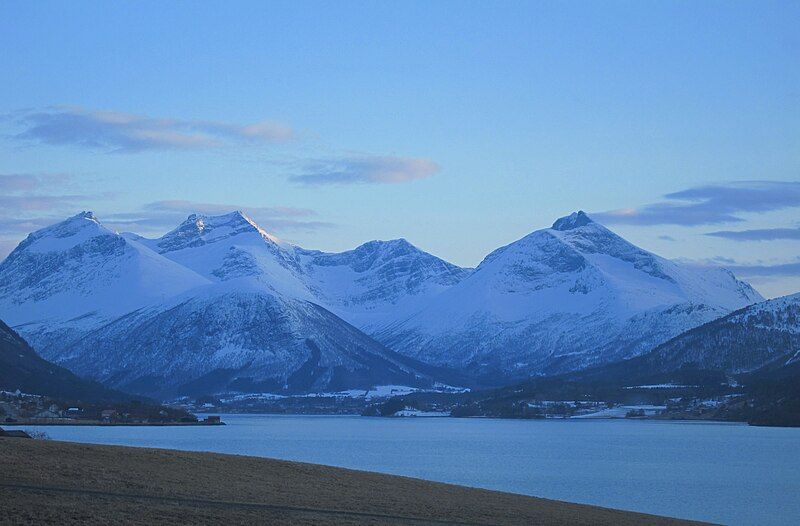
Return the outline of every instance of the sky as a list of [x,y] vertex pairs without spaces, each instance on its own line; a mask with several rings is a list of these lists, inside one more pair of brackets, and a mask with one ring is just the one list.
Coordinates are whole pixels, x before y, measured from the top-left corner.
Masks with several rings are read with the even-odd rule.
[[580,208],[638,246],[670,258],[728,267],[769,297],[800,291],[800,19],[800,2],[712,2],[559,2],[23,2],[0,2],[0,258],[31,231],[89,209],[110,227],[154,237],[172,229],[192,212],[219,213],[240,208],[276,236],[308,248],[339,252],[373,239],[406,238],[418,247],[462,266],[475,266],[489,252]]

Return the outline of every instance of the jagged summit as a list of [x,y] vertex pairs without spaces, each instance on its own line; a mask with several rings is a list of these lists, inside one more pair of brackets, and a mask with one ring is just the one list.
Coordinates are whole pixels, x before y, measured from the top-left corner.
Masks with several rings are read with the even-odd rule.
[[249,225],[258,230],[262,230],[256,223],[241,211],[237,210],[223,214],[215,215],[196,213],[190,214],[184,222],[179,225],[176,230],[188,225],[193,225],[199,231],[222,226],[240,226]]
[[242,234],[250,233],[257,234],[262,238],[273,243],[279,243],[278,239],[267,232],[241,211],[236,210],[222,215],[209,215],[197,213],[191,214],[177,227],[156,241],[156,250],[163,253],[204,245]]
[[207,280],[185,268],[162,258],[132,236],[118,234],[102,225],[92,212],[82,212],[61,222],[30,234],[0,265],[0,315],[12,325],[24,322],[34,322],[46,325],[57,320],[79,320],[82,316],[88,324],[92,320],[99,322],[160,300],[165,297],[205,284]]
[[12,260],[18,257],[24,252],[37,253],[58,252],[79,245],[99,236],[112,236],[116,234],[102,225],[93,212],[84,211],[55,224],[40,229],[28,235],[12,252],[7,259]]
[[93,211],[83,211],[73,216],[65,221],[68,221],[82,219],[86,219],[91,220],[97,222],[98,220],[96,216]]
[[421,252],[418,248],[404,238],[397,238],[399,239],[383,240],[374,240],[363,243],[354,249],[356,251],[366,251],[387,250],[392,251],[401,250],[405,252]]
[[53,225],[41,229],[33,233],[48,232],[73,231],[88,225],[96,225],[101,226],[101,223],[96,215],[91,211],[83,211],[79,213]]
[[575,229],[586,225],[594,223],[593,221],[585,212],[581,210],[564,217],[558,219],[553,223],[552,228],[554,230],[563,231]]

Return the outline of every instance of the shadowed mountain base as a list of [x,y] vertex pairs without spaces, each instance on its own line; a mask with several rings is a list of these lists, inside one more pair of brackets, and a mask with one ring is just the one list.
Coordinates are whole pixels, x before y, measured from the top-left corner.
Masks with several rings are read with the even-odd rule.
[[0,479],[0,507],[3,524],[257,524],[548,524],[593,525],[690,524],[679,520],[424,481],[415,479],[292,462],[231,455],[89,445],[7,438],[0,440],[0,458],[4,458]]

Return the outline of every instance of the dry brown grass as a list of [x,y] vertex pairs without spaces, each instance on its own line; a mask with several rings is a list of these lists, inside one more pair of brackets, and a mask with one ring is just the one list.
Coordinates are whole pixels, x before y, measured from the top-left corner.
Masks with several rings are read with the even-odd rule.
[[421,524],[427,523],[536,525],[543,524],[598,525],[683,524],[675,520],[626,512],[359,471],[252,457],[16,439],[0,439],[0,523],[7,524]]

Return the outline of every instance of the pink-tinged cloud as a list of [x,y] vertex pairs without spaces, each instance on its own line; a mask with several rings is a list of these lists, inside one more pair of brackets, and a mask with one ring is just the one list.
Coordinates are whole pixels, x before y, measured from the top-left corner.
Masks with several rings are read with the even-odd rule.
[[307,164],[303,169],[301,174],[293,176],[290,180],[307,185],[385,184],[392,184],[403,183],[430,177],[439,171],[439,166],[431,160],[418,158],[387,156],[359,156],[355,157],[316,161]]

